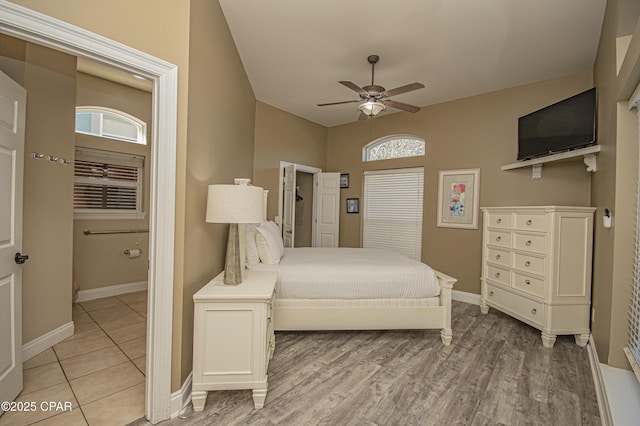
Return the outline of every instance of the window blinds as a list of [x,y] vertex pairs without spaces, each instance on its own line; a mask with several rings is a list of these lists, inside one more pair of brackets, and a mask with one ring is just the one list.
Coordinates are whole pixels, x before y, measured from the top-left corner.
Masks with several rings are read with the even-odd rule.
[[141,211],[142,176],[143,157],[77,147],[74,170],[74,210],[78,211],[112,210]]
[[403,169],[365,172],[364,180],[363,227],[363,248],[386,248],[394,250],[406,256],[421,261],[424,173],[423,168]]
[[[631,302],[629,309],[629,344],[624,349],[635,374],[640,382],[640,155],[638,155],[638,174],[636,222],[635,237],[635,254],[633,274]],[[640,144],[640,112],[638,108],[640,102],[636,101],[630,105],[636,108],[637,118],[637,132],[636,136],[638,144]],[[636,99],[640,100],[640,94]]]

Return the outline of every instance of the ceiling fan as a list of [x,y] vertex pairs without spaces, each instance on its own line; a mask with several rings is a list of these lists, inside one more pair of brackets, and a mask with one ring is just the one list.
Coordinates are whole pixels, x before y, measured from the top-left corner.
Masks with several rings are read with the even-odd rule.
[[339,83],[354,91],[359,95],[360,99],[345,101],[317,104],[319,106],[325,106],[352,103],[360,102],[361,104],[357,107],[360,111],[359,120],[364,120],[370,117],[373,117],[385,110],[387,106],[409,112],[413,113],[417,112],[422,108],[389,99],[390,97],[426,87],[421,83],[412,83],[389,90],[381,86],[374,84],[374,69],[375,65],[379,60],[379,56],[375,55],[370,55],[367,59],[372,68],[371,77],[371,85],[364,86],[362,88],[350,81],[339,81]]

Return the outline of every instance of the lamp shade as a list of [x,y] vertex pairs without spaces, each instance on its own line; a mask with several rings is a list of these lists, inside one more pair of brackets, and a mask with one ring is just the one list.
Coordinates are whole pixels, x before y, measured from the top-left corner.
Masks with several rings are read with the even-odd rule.
[[386,109],[386,107],[383,103],[376,101],[369,100],[359,105],[358,109],[368,116],[375,116]]
[[261,223],[264,219],[264,203],[263,188],[254,186],[225,184],[217,184],[208,186],[208,193],[206,217],[206,222],[213,223]]

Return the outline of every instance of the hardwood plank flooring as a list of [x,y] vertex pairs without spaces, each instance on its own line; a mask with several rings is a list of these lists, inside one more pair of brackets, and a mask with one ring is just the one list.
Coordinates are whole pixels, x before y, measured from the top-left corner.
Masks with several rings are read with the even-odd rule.
[[[439,330],[411,331],[321,332],[278,332],[276,350],[269,367],[269,389],[264,409],[254,411],[251,391],[227,391],[209,392],[205,411],[196,414],[189,406],[182,417],[161,424],[166,425],[450,425],[599,425],[600,421],[595,392],[586,349],[578,347],[571,336],[559,336],[553,349],[542,347],[539,331],[493,309],[486,315],[480,314],[478,306],[453,301],[453,342],[448,348],[441,344]],[[139,420],[138,425],[149,424]]]

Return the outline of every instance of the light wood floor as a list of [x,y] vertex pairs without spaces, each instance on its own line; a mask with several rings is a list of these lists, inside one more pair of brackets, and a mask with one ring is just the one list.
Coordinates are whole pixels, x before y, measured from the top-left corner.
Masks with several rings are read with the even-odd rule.
[[228,391],[210,392],[204,412],[194,413],[190,406],[182,417],[161,424],[166,425],[429,425],[599,425],[600,421],[587,350],[574,344],[572,336],[559,337],[553,350],[543,348],[538,331],[493,309],[486,315],[480,314],[478,306],[453,302],[453,344],[448,347],[442,346],[438,331],[320,332],[280,332],[276,334],[276,351],[269,367],[269,389],[264,410],[254,410],[250,391]]

